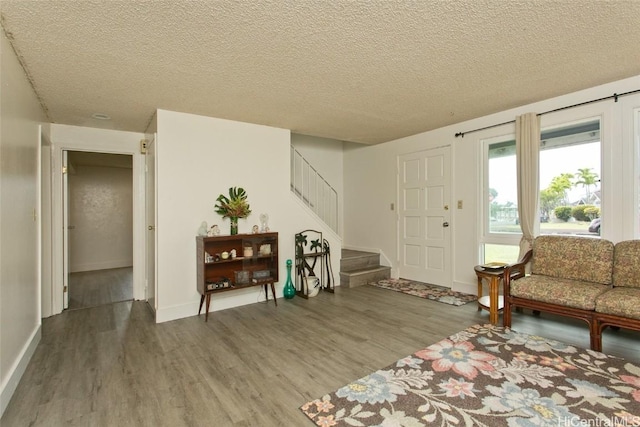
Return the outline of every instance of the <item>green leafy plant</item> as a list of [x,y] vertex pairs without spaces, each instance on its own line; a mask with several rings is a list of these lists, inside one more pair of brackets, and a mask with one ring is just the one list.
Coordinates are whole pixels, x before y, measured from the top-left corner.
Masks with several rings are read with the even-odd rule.
[[571,206],[559,206],[554,209],[555,216],[559,219],[566,222],[567,221],[571,218],[571,213],[572,209]]
[[600,208],[599,208],[595,206],[592,206],[585,208],[584,212],[587,217],[591,220],[595,219],[600,217]]
[[[579,205],[572,208],[572,216],[578,221],[590,221],[599,215],[599,209],[592,205]],[[591,215],[596,215],[592,217]]]
[[247,194],[243,188],[231,187],[229,190],[229,198],[221,193],[216,200],[215,211],[223,217],[236,218],[246,218],[251,212],[250,206],[247,200]]

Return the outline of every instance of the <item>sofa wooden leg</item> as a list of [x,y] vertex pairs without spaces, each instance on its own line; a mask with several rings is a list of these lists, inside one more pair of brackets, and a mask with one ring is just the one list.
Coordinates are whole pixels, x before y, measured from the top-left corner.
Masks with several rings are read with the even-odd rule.
[[597,320],[593,320],[593,321],[589,323],[590,333],[590,346],[592,350],[602,352],[602,330],[604,327],[600,325]]
[[511,306],[505,298],[505,301],[503,311],[503,327],[511,327]]

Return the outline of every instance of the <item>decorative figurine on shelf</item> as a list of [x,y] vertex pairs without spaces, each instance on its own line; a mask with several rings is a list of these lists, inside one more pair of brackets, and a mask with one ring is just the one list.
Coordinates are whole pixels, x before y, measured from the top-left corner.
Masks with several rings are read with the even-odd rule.
[[207,226],[207,222],[205,221],[203,221],[197,231],[198,236],[206,236],[208,235]]
[[259,229],[258,225],[254,225],[252,228],[252,232],[253,234],[257,234],[259,233]]
[[268,222],[269,218],[268,214],[264,213],[260,214],[261,229],[260,231],[264,233],[271,231],[269,229]]
[[246,218],[251,212],[249,203],[247,201],[247,194],[243,188],[231,187],[229,190],[229,198],[222,194],[220,194],[216,200],[218,202],[215,206],[215,211],[224,218],[228,217],[231,223],[230,234],[234,235],[238,234],[238,218]]
[[283,295],[285,299],[291,299],[295,296],[296,292],[296,290],[294,286],[293,285],[291,277],[291,271],[292,263],[291,259],[286,260],[287,275],[287,279],[285,285],[283,289]]
[[243,256],[247,258],[253,257],[253,247],[251,246],[245,246],[243,250]]
[[216,224],[212,226],[207,233],[207,236],[211,237],[216,236],[218,236],[220,233],[219,226]]
[[267,256],[271,254],[271,245],[269,244],[261,244],[259,250],[260,255]]

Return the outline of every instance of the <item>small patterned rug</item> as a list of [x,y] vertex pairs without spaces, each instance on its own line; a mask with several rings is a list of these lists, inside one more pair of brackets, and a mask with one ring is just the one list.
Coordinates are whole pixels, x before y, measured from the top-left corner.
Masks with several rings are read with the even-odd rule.
[[454,291],[447,288],[420,282],[403,279],[386,279],[378,282],[369,283],[370,285],[428,299],[456,306],[460,306],[477,300],[477,295],[468,294]]
[[486,427],[505,426],[516,427],[551,426],[555,427],[590,426],[612,426],[627,427],[640,425],[640,366],[602,353],[571,346],[560,342],[491,325],[476,325],[406,357],[389,366],[350,383],[329,394],[304,404],[300,409],[315,425],[340,427],[367,426],[471,426]]

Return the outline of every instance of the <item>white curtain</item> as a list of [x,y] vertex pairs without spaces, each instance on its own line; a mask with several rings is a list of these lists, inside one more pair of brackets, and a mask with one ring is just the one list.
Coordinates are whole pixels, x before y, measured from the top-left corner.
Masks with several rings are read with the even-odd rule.
[[540,119],[536,113],[527,113],[516,118],[516,146],[518,197],[518,207],[519,221],[523,236],[520,242],[519,260],[533,245],[533,239],[538,233],[539,224],[536,220],[538,213],[539,185],[539,156],[540,134]]

